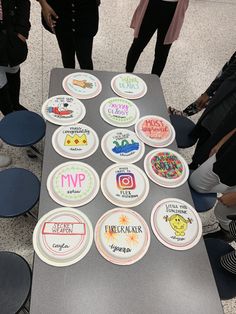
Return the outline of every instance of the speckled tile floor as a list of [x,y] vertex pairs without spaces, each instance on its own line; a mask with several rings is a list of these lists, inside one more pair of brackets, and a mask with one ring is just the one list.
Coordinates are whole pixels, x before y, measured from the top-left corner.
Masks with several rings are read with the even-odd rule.
[[[235,50],[236,34],[236,0],[190,0],[190,3],[183,28],[179,40],[173,44],[165,70],[161,78],[162,85],[167,105],[173,105],[179,108],[183,108],[203,92],[216,75],[221,67]],[[29,42],[29,55],[27,60],[22,66],[22,79],[21,102],[30,109],[39,112],[43,101],[47,99],[50,70],[55,67],[61,67],[60,55],[54,36],[44,31],[41,26],[40,19],[40,8],[37,2],[32,0],[32,8],[31,19],[32,27]],[[100,9],[100,29],[95,39],[93,53],[95,69],[100,70],[124,71],[126,55],[133,38],[133,33],[129,26],[131,16],[139,0],[103,0]],[[31,217],[21,217],[14,219],[0,219],[0,250],[12,250],[23,256],[31,263],[33,258],[32,234],[35,223]],[[18,166],[32,170],[40,179],[41,167],[40,161],[32,161],[28,159],[24,150],[10,147],[4,144],[0,152],[12,155],[13,161],[12,166]],[[154,37],[143,53],[135,70],[137,72],[150,73],[154,48],[155,40]],[[236,298],[228,301],[223,302],[224,312],[228,314],[236,313]],[[214,222],[213,210],[201,217],[207,233],[207,225]],[[191,155],[191,150],[180,151],[188,160]],[[43,147],[43,141],[38,146]]]

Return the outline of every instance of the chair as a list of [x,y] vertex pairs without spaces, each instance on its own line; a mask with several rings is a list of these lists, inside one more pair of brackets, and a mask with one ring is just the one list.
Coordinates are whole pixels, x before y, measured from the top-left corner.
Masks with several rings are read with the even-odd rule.
[[1,188],[0,195],[0,217],[6,218],[15,217],[24,214],[28,213],[35,218],[33,214],[29,212],[34,206],[37,202],[39,198],[40,190],[40,182],[36,176],[31,172],[25,169],[19,168],[10,168],[0,172],[0,184]]
[[197,212],[204,212],[209,210],[214,207],[215,204],[217,199],[217,194],[215,193],[200,193],[196,191],[190,187],[190,190],[194,205],[195,208]]
[[12,146],[21,147],[27,147],[31,146],[36,153],[40,155],[39,151],[32,146],[41,140],[44,137],[45,133],[46,126],[45,122],[41,116],[34,112],[26,110],[22,110],[20,111],[16,111],[11,113],[7,115],[1,120],[0,125],[0,138],[6,143]]
[[197,139],[195,139],[189,136],[190,132],[192,131],[195,126],[194,122],[193,122],[189,119],[187,117],[176,115],[170,115],[170,120],[175,130],[176,134],[176,138],[177,146],[180,148],[187,148],[193,146],[196,142]]
[[220,297],[223,300],[227,300],[232,298],[236,296],[236,275],[229,272],[222,267],[220,263],[220,257],[234,250],[228,243],[223,241],[219,239],[215,239],[207,238],[209,239],[205,239],[205,243],[209,258],[213,272],[216,283]]
[[10,314],[19,313],[20,310],[24,310],[28,311],[25,307],[25,303],[29,297],[31,288],[31,281],[32,277],[31,274],[31,270],[28,264],[25,259],[18,255],[12,252],[0,251],[0,280],[1,284],[0,295],[0,312],[4,314]]

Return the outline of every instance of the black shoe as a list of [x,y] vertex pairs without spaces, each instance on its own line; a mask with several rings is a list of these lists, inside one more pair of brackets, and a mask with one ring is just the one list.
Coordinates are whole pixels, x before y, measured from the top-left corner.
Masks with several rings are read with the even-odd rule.
[[227,242],[232,242],[234,239],[231,235],[230,233],[223,229],[220,230],[216,232],[210,233],[209,233],[203,236],[204,239],[208,238],[212,238],[219,239],[223,240]]

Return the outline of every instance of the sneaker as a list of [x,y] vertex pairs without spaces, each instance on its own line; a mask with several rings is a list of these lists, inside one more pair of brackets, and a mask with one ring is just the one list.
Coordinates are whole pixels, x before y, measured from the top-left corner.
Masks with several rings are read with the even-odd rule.
[[1,155],[0,156],[0,168],[2,167],[6,167],[11,164],[12,160],[9,156]]

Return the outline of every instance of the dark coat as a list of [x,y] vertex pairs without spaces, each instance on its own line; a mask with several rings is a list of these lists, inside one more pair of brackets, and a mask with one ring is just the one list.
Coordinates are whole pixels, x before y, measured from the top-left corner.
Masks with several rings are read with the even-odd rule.
[[57,21],[56,28],[55,30],[61,32],[72,32],[70,31],[76,32],[79,36],[86,37],[91,37],[95,36],[98,30],[98,22],[99,18],[98,11],[98,6],[101,1],[95,0],[47,0],[48,3],[53,9],[59,17]]
[[28,50],[27,48],[27,44],[17,37],[17,33],[19,33],[25,37],[28,38],[30,27],[30,20],[29,22],[30,14],[30,0],[2,0],[3,20],[0,26],[0,65],[6,66],[7,65],[15,66],[21,63],[26,59]]

